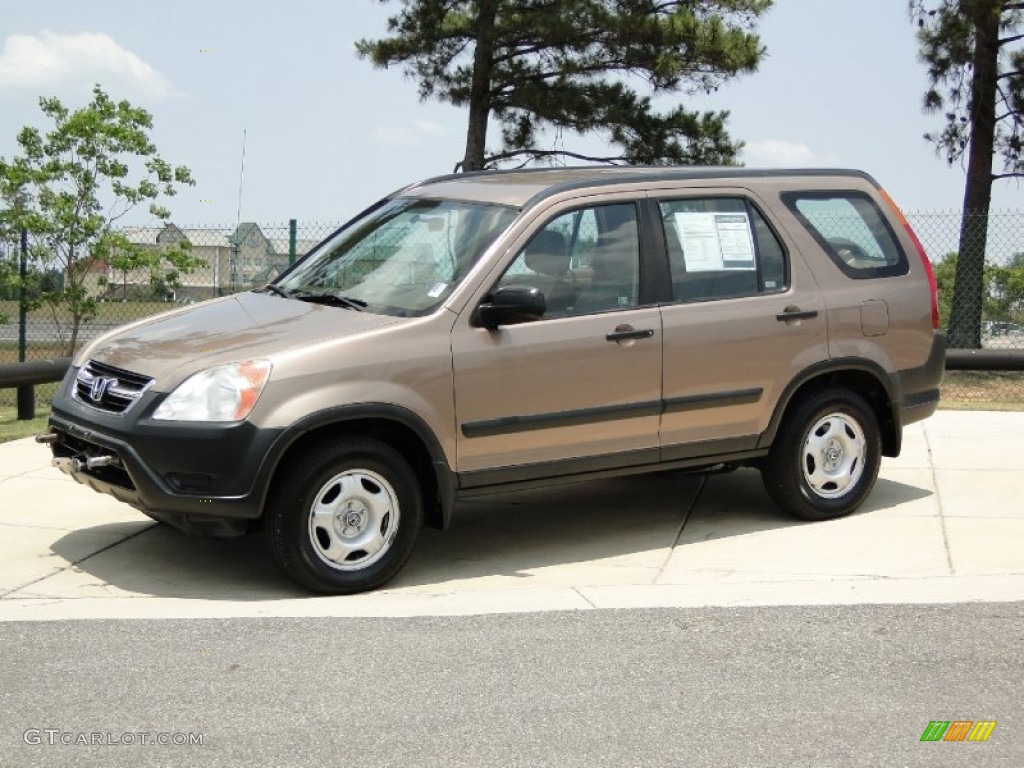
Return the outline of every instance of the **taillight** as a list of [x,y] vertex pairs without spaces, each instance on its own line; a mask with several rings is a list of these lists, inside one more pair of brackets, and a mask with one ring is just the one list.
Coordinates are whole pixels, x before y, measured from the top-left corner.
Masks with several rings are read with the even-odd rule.
[[940,323],[937,287],[932,266],[923,246],[913,230],[909,222],[894,201],[883,189],[879,188],[878,190],[883,199],[888,203],[891,209],[902,224],[916,249],[927,276],[931,298],[931,313],[933,329],[938,329]]

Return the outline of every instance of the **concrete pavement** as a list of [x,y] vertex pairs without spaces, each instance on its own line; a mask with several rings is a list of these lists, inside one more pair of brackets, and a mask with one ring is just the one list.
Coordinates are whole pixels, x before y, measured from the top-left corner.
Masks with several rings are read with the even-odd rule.
[[425,530],[409,565],[386,590],[352,597],[310,597],[280,576],[257,537],[227,542],[188,538],[70,480],[49,466],[49,450],[27,439],[0,445],[0,621],[81,618],[185,618],[267,616],[401,616],[474,614],[599,608],[998,601],[1024,600],[1024,509],[1015,484],[1024,466],[1024,413],[945,411],[906,430],[903,456],[884,460],[879,483],[861,512],[834,522],[806,523],[786,518],[771,505],[754,470],[705,477],[678,473],[593,482],[462,502],[448,531]]

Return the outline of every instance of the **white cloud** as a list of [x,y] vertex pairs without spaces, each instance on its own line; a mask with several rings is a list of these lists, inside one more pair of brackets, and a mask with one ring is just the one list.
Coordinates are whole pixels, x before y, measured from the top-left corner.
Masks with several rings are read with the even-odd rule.
[[12,35],[7,38],[0,54],[0,91],[29,89],[37,92],[69,85],[91,85],[98,82],[106,88],[113,84],[124,90],[134,91],[152,98],[166,98],[178,94],[166,78],[136,54],[120,45],[107,35],[100,33],[59,34],[44,30],[40,35]]
[[447,134],[444,126],[434,121],[418,118],[407,124],[379,126],[374,129],[373,136],[374,140],[381,144],[406,147],[422,145],[427,138],[438,137]]
[[752,166],[777,167],[789,167],[812,166],[819,162],[811,149],[803,143],[772,139],[757,141],[747,141],[743,149],[743,158],[747,165]]

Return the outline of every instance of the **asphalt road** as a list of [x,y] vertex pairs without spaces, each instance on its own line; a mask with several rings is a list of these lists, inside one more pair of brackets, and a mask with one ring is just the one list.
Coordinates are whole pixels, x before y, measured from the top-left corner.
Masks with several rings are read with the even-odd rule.
[[[1024,766],[1024,611],[1021,603],[955,605],[595,611],[496,616],[402,619],[278,619],[43,622],[0,624],[0,761],[3,766],[589,766]],[[919,738],[930,720],[996,720],[998,725],[986,743],[922,743]],[[47,741],[94,733],[115,742],[132,733],[202,733],[202,746],[157,746],[136,744],[50,746]]]

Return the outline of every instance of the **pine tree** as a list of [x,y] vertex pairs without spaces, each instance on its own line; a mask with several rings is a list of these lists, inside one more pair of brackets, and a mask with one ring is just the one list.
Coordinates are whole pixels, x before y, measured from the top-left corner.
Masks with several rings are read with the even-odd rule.
[[[653,95],[711,92],[733,77],[754,71],[765,51],[753,30],[756,19],[770,7],[773,0],[400,0],[403,8],[388,21],[388,37],[357,42],[357,52],[378,67],[399,66],[418,83],[420,99],[435,98],[469,110],[464,158],[455,167],[467,171],[557,157],[609,163],[662,164],[732,164],[742,145],[731,140],[725,127],[728,112],[696,112],[681,105],[660,114],[652,105]],[[557,136],[598,134],[611,145],[610,153],[594,156],[541,144],[548,130]],[[487,151],[487,126],[492,117],[501,127],[502,147]]]
[[[1007,0],[909,0],[910,13],[919,25],[920,57],[927,66],[930,83],[924,98],[924,109],[944,115],[942,130],[925,135],[950,164],[966,161],[966,178],[953,303],[948,323],[948,345],[953,348],[977,348],[981,346],[981,322],[985,296],[984,269],[992,185],[998,179],[1024,176],[1024,160],[1021,153],[1024,136],[1024,49],[1020,44],[1024,37],[1024,3]],[[996,155],[1002,159],[1003,173],[994,172]]]

